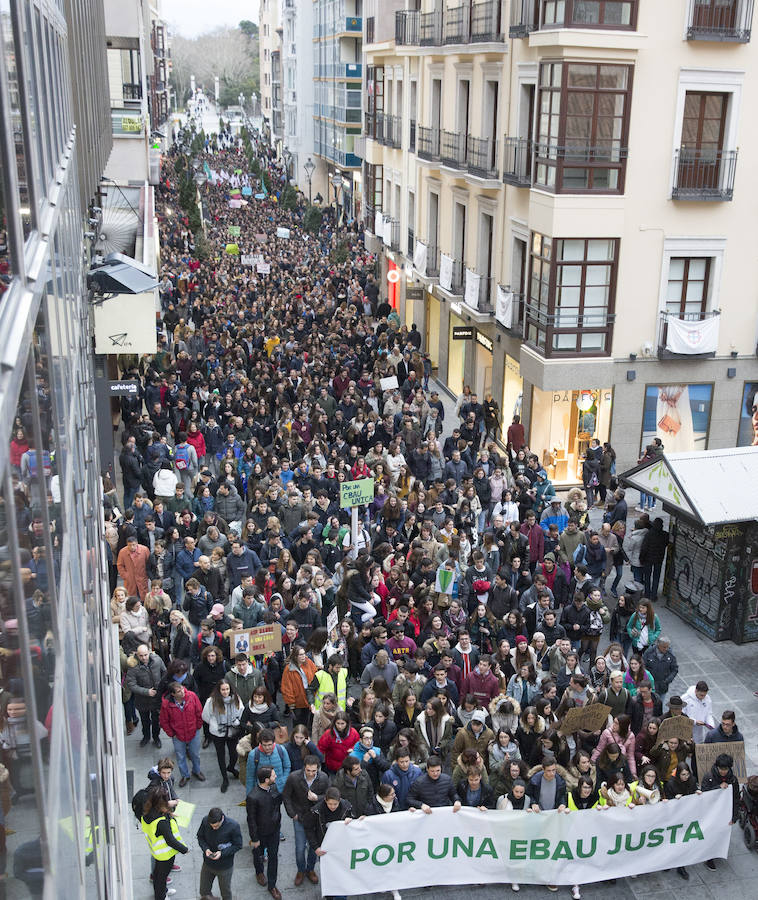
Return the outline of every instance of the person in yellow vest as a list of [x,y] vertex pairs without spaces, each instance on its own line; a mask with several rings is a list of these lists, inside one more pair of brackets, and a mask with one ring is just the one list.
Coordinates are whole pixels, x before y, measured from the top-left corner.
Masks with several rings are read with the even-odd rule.
[[325,694],[331,693],[336,695],[338,707],[345,711],[353,703],[353,698],[347,698],[347,670],[342,656],[334,653],[328,660],[326,669],[317,671],[307,688],[306,695],[310,706],[311,712],[315,715],[320,708]]
[[186,854],[189,848],[182,842],[179,830],[163,789],[158,785],[150,789],[144,807],[143,815],[140,822],[142,830],[145,835],[154,861],[153,880],[154,900],[165,900],[166,896],[175,894],[177,890],[167,888],[167,879],[173,865],[176,852]]

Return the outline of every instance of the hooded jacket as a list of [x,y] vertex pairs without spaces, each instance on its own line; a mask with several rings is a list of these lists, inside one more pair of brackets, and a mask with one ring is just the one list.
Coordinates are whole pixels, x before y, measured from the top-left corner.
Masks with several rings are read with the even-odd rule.
[[401,770],[396,761],[382,776],[381,781],[384,784],[389,784],[394,787],[398,803],[401,809],[405,810],[408,809],[408,795],[412,785],[423,773],[420,767],[411,762],[407,771]]
[[479,733],[478,738],[473,730],[471,721],[464,728],[460,729],[456,735],[453,745],[453,755],[456,759],[465,749],[473,749],[477,750],[483,759],[487,760],[487,750],[488,746],[494,739],[494,735],[491,729],[484,725]]
[[233,522],[243,520],[245,513],[245,503],[239,495],[235,486],[227,482],[229,489],[228,495],[225,495],[218,491],[215,498],[215,505],[214,509],[216,513],[228,522]]
[[263,685],[264,681],[263,674],[260,669],[254,668],[248,665],[248,670],[244,676],[234,667],[228,672],[225,677],[236,690],[245,707],[247,707],[252,696],[255,688]]
[[189,743],[195,736],[197,732],[202,726],[202,708],[198,696],[191,691],[185,689],[185,696],[182,706],[178,705],[170,695],[163,698],[161,706],[160,719],[160,726],[169,738],[175,738],[184,743]]

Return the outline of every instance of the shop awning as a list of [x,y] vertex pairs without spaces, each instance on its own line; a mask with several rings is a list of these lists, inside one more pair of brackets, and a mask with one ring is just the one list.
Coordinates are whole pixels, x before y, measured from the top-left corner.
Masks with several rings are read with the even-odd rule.
[[635,467],[619,476],[620,483],[658,497],[668,512],[685,516],[706,526],[758,520],[758,446],[717,450],[669,454]]

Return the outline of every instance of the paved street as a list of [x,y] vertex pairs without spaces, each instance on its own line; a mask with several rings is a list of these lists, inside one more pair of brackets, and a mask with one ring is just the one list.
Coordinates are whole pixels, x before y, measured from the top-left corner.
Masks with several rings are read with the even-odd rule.
[[[758,655],[754,644],[738,646],[730,642],[715,644],[691,629],[660,603],[657,609],[665,633],[672,638],[672,649],[679,661],[680,673],[668,695],[683,691],[702,677],[709,682],[716,716],[726,707],[735,709],[739,728],[745,736],[747,753],[755,766],[758,761],[758,701],[751,692],[758,686]],[[667,900],[720,900],[730,896],[748,898],[758,896],[758,853],[747,852],[738,827],[732,829],[729,861],[719,861],[715,873],[700,865],[692,868],[690,882],[685,882],[673,871],[658,872],[633,879],[624,879],[613,885],[604,882],[581,890],[584,898]],[[220,779],[213,747],[200,752],[207,782],[193,781],[179,792],[183,799],[198,805],[190,829],[183,834],[192,851],[180,861],[182,871],[173,875],[178,900],[197,896],[201,858],[195,835],[201,817],[215,804],[241,824],[245,846],[248,840],[244,805],[244,788],[235,780],[226,795],[219,793]],[[284,815],[283,830],[286,840],[281,844],[278,886],[286,900],[296,897],[311,900],[321,896],[319,887],[307,883],[295,889],[294,837],[290,820]],[[132,819],[134,900],[149,900],[153,897],[149,879],[149,858],[144,840]],[[145,785],[147,770],[161,755],[150,746],[141,750],[138,745],[141,734],[139,729],[127,740],[127,766],[135,790]],[[268,892],[255,882],[251,851],[246,845],[235,860],[234,898],[252,897],[268,900]],[[485,900],[511,893],[508,886],[435,887],[436,898],[460,900],[462,890],[476,900]],[[451,431],[454,418],[454,402],[440,390],[446,408],[445,435]],[[551,896],[544,887],[522,886],[520,896],[530,898]],[[403,898],[428,896],[427,889],[402,891]],[[598,526],[601,516],[599,510],[592,511],[592,523]],[[556,897],[570,897],[570,888],[562,887]],[[164,753],[172,749],[169,741],[164,738]],[[632,510],[636,497],[629,504]]]

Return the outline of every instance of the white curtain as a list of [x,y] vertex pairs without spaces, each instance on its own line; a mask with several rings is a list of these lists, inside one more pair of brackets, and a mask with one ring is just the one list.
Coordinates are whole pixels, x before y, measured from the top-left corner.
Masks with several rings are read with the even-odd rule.
[[445,254],[440,254],[440,274],[439,285],[444,289],[450,291],[452,287],[453,267],[453,258]]
[[464,302],[473,309],[478,309],[479,301],[479,293],[481,276],[472,270],[467,268],[466,270]]
[[417,240],[416,242],[413,260],[414,268],[422,275],[426,276],[427,252],[427,245],[421,241]]
[[510,291],[506,291],[502,286],[498,285],[496,295],[496,307],[495,316],[496,320],[506,328],[511,328],[512,326],[514,293]]

